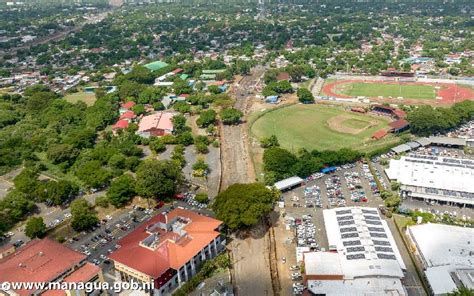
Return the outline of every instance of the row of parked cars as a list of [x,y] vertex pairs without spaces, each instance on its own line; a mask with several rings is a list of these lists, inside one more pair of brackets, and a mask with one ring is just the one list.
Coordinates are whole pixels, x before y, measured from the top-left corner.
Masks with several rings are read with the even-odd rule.
[[350,192],[351,196],[351,200],[355,202],[367,202],[368,200],[364,190],[363,189],[359,173],[356,171],[347,171],[345,172],[344,173],[344,177],[346,181],[347,187]]
[[195,200],[196,194],[193,192],[185,192],[184,195],[183,201],[192,206],[201,209],[205,209],[209,206],[207,204],[203,203],[201,203]]
[[316,232],[316,228],[313,222],[312,223],[312,218],[311,214],[302,215],[302,219],[295,219],[296,226],[296,230],[297,246],[300,247],[305,247],[318,248],[319,246],[316,241],[315,236]]
[[331,175],[325,180],[325,184],[327,191],[328,197],[328,201],[330,206],[333,207],[337,206],[342,207],[346,206],[346,202],[342,191],[342,187],[341,178],[337,175]]
[[313,186],[305,187],[304,191],[305,199],[305,205],[307,208],[316,207],[322,207],[321,194],[320,186],[314,185]]
[[362,167],[363,173],[365,177],[368,181],[370,187],[374,195],[378,195],[379,193],[379,191],[375,179],[372,174],[368,165],[369,164],[363,164]]

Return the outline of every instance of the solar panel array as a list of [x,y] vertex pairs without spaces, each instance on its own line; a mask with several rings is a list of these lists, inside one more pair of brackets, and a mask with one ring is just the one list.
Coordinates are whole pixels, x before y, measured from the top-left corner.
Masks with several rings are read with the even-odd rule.
[[390,246],[390,242],[387,241],[373,240],[374,245],[386,246]]
[[387,238],[387,235],[384,233],[370,232],[370,236],[372,237],[383,238]]
[[359,236],[357,232],[352,232],[350,233],[345,233],[341,234],[341,238],[343,239],[348,238],[360,237]]
[[383,224],[379,221],[367,220],[366,221],[365,220],[366,224],[377,225],[381,225]]
[[348,252],[364,252],[365,250],[366,249],[362,246],[357,246],[359,247],[349,247],[345,250]]
[[357,228],[355,227],[348,227],[344,228],[341,228],[340,231],[341,233],[352,232],[357,231]]
[[353,217],[351,216],[338,216],[337,218],[337,222],[338,221],[353,220]]
[[343,244],[345,246],[352,246],[361,245],[361,241],[359,240],[354,240],[350,241],[344,241]]
[[340,215],[351,214],[351,210],[339,210],[341,211],[336,211],[336,215]]
[[363,215],[365,216],[363,217],[367,220],[376,220],[380,221],[380,218],[376,216]]
[[378,227],[368,227],[369,232],[370,231],[381,232],[385,232],[384,228]]
[[376,245],[375,250],[381,252],[386,252],[393,253],[393,252],[392,248],[388,247],[381,247],[377,246]]
[[346,255],[346,258],[349,260],[364,259],[365,259],[365,255],[363,254],[353,254],[349,255]]
[[346,220],[348,221],[344,221],[338,222],[339,226],[350,225],[355,224],[354,220]]
[[390,255],[381,253],[377,253],[377,257],[380,259],[387,259],[396,260],[396,259],[395,255]]
[[362,209],[362,211],[361,209],[362,213],[367,214],[371,214],[378,215],[377,211]]

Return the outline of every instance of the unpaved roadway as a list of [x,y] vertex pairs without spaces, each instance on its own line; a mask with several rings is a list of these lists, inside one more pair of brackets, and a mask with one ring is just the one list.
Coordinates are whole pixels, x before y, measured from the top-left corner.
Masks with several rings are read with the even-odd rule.
[[[270,237],[268,231],[260,231],[261,235],[256,235],[243,239],[233,237],[233,239],[229,246],[233,260],[233,264],[232,275],[235,292],[238,296],[269,295],[274,295],[271,276],[271,270],[269,260]],[[221,125],[221,150],[222,172],[221,186],[220,190],[224,190],[229,186],[235,183],[248,183],[256,181],[255,172],[249,151],[247,128],[244,116],[244,122],[238,125],[228,126]],[[264,68],[254,68],[250,76],[246,76],[235,84],[232,93],[235,99],[234,108],[240,109],[246,116],[251,104],[251,100],[255,94],[254,89],[264,72]]]

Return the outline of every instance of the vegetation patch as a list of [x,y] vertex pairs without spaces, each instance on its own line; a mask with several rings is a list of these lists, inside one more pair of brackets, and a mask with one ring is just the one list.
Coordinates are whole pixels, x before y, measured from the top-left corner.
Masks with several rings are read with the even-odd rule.
[[75,93],[67,94],[64,98],[66,101],[71,103],[84,102],[87,106],[91,106],[95,103],[96,99],[96,97],[94,93],[77,92],[78,93]]

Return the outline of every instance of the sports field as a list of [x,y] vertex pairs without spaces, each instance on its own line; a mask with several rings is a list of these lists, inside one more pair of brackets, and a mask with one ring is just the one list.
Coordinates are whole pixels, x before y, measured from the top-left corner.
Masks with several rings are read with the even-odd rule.
[[378,117],[346,111],[338,107],[327,106],[323,105],[308,105],[298,104],[268,112],[256,120],[251,127],[251,132],[258,140],[273,134],[277,136],[281,146],[295,152],[300,148],[324,150],[325,149],[334,150],[346,147],[364,151],[371,150],[387,141],[395,140],[390,136],[379,141],[372,140],[371,137],[375,131],[388,127],[388,119],[382,117]]
[[92,106],[96,100],[95,94],[93,93],[78,92],[76,93],[68,94],[63,98],[67,101],[71,103],[76,103],[80,101],[84,102],[88,106]]
[[362,96],[367,97],[379,97],[390,98],[388,97],[396,98],[400,97],[410,99],[436,99],[436,90],[434,86],[428,85],[403,84],[399,83],[394,84],[382,83],[349,82],[351,83],[340,84],[334,87],[333,91],[347,96],[354,97]]

